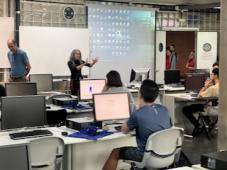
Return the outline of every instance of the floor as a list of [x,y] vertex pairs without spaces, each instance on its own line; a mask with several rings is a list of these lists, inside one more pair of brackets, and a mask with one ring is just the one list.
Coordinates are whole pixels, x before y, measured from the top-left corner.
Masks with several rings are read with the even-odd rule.
[[202,154],[214,152],[217,150],[217,130],[214,130],[211,135],[209,140],[205,134],[201,134],[201,135],[195,138],[189,138],[185,137],[184,140],[183,147],[183,151],[185,154],[189,159],[192,163],[193,164],[199,164],[200,162],[200,157]]

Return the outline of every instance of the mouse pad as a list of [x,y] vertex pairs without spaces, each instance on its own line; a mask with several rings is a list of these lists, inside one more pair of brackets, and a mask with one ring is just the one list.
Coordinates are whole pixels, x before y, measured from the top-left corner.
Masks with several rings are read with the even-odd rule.
[[104,131],[98,132],[93,136],[79,132],[76,132],[72,134],[68,135],[68,137],[81,138],[87,139],[90,140],[98,140],[100,138],[113,134],[113,132],[110,132],[106,130],[102,130]]

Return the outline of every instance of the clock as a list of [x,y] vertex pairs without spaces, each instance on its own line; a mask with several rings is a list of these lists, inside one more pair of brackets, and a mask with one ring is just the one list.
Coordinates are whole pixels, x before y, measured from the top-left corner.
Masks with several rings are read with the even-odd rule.
[[206,52],[210,52],[212,49],[212,45],[210,43],[207,43],[203,44],[203,50]]
[[74,18],[75,14],[75,12],[73,8],[71,7],[65,7],[63,11],[63,15],[65,19],[70,20],[72,20]]

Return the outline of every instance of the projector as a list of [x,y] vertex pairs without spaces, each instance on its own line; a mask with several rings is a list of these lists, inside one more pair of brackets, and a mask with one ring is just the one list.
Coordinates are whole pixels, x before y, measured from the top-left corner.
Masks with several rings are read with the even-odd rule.
[[205,154],[201,156],[201,166],[205,168],[207,168],[213,170],[223,170],[227,168],[227,151],[220,151],[222,152],[217,152],[213,153]]
[[102,128],[102,122],[94,122],[94,119],[92,118],[86,117],[82,117],[84,118],[71,118],[66,120],[66,127],[72,129],[80,131],[80,130],[85,129],[91,126],[95,126],[101,128]]

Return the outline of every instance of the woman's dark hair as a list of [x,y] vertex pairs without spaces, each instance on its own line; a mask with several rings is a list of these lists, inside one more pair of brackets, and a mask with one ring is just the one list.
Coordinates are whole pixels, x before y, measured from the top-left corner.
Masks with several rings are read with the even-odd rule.
[[218,62],[214,62],[216,63],[213,63],[212,67],[219,66]]
[[108,72],[106,76],[107,80],[107,86],[110,87],[121,87],[123,85],[121,79],[119,72],[118,72],[114,70],[110,70],[112,71]]
[[218,68],[214,68],[212,71],[212,73],[218,77],[219,77],[219,69]]
[[147,102],[154,102],[158,96],[159,92],[159,90],[158,86],[154,81],[150,80],[144,80],[142,83],[141,87],[140,88],[140,94],[144,101]]

